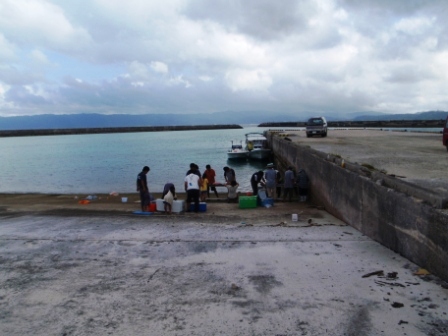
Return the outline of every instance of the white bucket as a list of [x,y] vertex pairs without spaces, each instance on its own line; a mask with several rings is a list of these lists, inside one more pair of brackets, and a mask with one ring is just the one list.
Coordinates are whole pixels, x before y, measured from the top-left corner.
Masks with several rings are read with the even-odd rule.
[[298,221],[298,214],[292,214],[292,221]]
[[123,197],[121,198],[122,202],[122,203],[126,203],[128,200],[128,198],[127,197]]

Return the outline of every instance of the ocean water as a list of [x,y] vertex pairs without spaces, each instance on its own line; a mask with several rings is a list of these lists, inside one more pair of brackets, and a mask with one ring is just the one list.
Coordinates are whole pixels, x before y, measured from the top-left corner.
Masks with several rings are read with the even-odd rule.
[[231,145],[231,140],[244,141],[246,132],[261,132],[269,128],[247,127],[243,129],[229,130],[183,131],[76,135],[28,137],[0,138],[0,193],[30,193],[87,194],[116,192],[123,193],[135,192],[135,181],[137,175],[146,164],[152,169],[147,175],[150,192],[161,192],[166,181],[174,183],[177,190],[183,191],[183,180],[191,162],[198,164],[202,173],[205,169],[205,165],[209,163],[216,172],[218,182],[224,182],[222,167],[227,166],[234,168],[241,191],[250,191],[250,176],[258,170],[264,170],[266,163],[257,161],[237,162],[227,160],[227,151]]

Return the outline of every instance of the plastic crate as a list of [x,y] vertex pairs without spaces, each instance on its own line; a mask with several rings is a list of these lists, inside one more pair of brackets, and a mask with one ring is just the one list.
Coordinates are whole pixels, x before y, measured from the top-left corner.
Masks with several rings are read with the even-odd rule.
[[239,199],[239,208],[256,208],[257,206],[257,196],[240,196]]

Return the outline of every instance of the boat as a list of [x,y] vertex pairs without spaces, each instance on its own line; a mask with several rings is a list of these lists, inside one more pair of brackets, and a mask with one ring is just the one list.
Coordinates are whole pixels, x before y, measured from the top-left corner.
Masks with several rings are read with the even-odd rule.
[[247,149],[243,148],[242,141],[238,142],[240,143],[235,143],[233,140],[232,143],[231,147],[228,151],[227,153],[228,159],[235,160],[246,160],[248,156],[249,152]]
[[246,133],[246,149],[249,153],[248,155],[249,159],[262,160],[268,159],[271,155],[271,151],[268,147],[267,138],[261,133],[256,132]]

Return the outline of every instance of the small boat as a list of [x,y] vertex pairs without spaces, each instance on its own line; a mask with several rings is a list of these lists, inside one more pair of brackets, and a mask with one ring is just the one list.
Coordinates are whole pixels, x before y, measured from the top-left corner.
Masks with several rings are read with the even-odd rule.
[[238,143],[234,143],[234,141],[232,141],[232,144],[231,149],[229,149],[227,153],[228,159],[235,160],[246,160],[249,152],[248,151],[248,150],[243,148],[242,141],[240,141],[239,145]]
[[246,134],[246,148],[249,153],[248,155],[249,159],[264,160],[269,158],[271,154],[271,150],[269,149],[266,137],[262,133],[252,132]]

